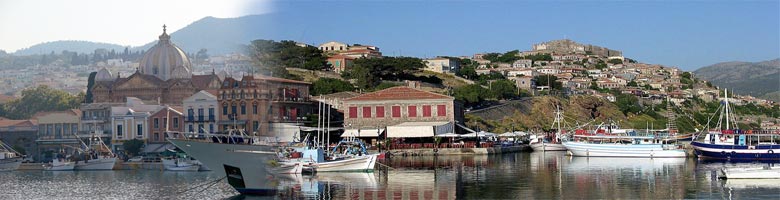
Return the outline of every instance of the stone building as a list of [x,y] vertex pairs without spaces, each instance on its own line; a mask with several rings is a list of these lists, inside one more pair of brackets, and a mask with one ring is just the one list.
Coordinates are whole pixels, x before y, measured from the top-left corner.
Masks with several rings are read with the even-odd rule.
[[142,100],[158,102],[162,104],[181,105],[183,99],[188,97],[200,90],[219,88],[220,80],[216,74],[192,75],[192,65],[186,53],[170,41],[170,37],[166,32],[164,28],[157,44],[152,47],[147,51],[139,62],[139,66],[133,74],[127,77],[115,76],[105,68],[98,71],[92,91],[93,95],[93,101],[97,103],[114,102],[123,102],[128,97],[135,97]]
[[361,137],[376,137],[387,127],[387,137],[431,137],[444,131],[454,132],[454,124],[463,123],[464,119],[462,104],[456,101],[453,97],[403,86],[399,86],[361,95],[343,100],[345,134]]
[[[72,152],[73,148],[66,148],[66,145],[73,146],[79,146],[80,142],[77,138],[76,134],[78,134],[81,120],[81,111],[76,109],[70,109],[72,110],[38,113],[34,117],[38,122],[38,137],[36,141],[38,148],[38,158],[42,161],[46,162],[51,160],[54,152],[59,152],[63,150],[67,152]],[[88,135],[82,135],[86,137]]]
[[[248,133],[255,133],[261,135],[272,133],[291,136],[306,119],[305,116],[314,112],[314,104],[310,100],[308,91],[311,84],[307,82],[264,76],[244,76],[241,80],[226,78],[223,82],[217,96],[219,105],[219,132],[234,129],[244,130]],[[285,136],[284,139],[290,139]]]
[[183,134],[180,133],[184,131],[184,117],[182,113],[176,109],[169,106],[165,106],[158,110],[153,112],[148,118],[147,125],[148,123],[148,131],[149,135],[148,138],[147,143],[167,143],[167,138],[183,138]]
[[[36,120],[14,120],[0,119],[0,139],[7,144],[21,153],[26,155],[34,160],[38,160],[39,155],[38,154],[36,141],[38,128]],[[21,152],[18,148],[21,148]]]

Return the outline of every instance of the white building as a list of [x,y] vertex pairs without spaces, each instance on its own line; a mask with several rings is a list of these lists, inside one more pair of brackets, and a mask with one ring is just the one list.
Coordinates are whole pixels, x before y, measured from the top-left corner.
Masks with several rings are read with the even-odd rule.
[[515,70],[508,70],[507,72],[507,76],[510,77],[514,77],[522,75],[523,76],[529,77],[533,77],[539,75],[539,73],[534,69],[517,69]]
[[455,60],[447,58],[440,57],[436,57],[438,58],[426,59],[424,61],[427,67],[423,70],[430,71],[441,73],[453,72],[459,68],[459,64]]
[[145,140],[149,139],[148,126],[148,119],[151,114],[165,107],[164,106],[156,105],[145,105],[140,99],[133,97],[127,97],[127,102],[121,106],[115,106],[111,108],[111,125],[113,130],[112,137],[112,148],[115,150],[123,150],[123,142],[134,139]]
[[183,100],[185,128],[184,132],[213,133],[217,132],[217,126],[218,116],[217,112],[218,104],[217,97],[209,92],[202,90]]
[[512,64],[513,69],[514,68],[527,68],[532,67],[533,61],[530,59],[520,59],[516,61]]

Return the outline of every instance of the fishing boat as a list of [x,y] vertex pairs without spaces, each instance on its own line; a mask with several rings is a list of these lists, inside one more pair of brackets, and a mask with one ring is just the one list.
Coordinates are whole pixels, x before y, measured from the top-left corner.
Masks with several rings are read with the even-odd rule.
[[163,165],[165,170],[170,171],[197,171],[200,169],[200,165],[199,165],[192,160],[188,158],[184,157],[175,157],[173,158],[165,158],[161,159]]
[[566,147],[562,144],[562,140],[565,136],[561,125],[563,121],[563,112],[556,105],[555,120],[551,126],[551,129],[554,129],[557,123],[557,132],[553,135],[531,135],[529,144],[534,151],[566,151]]
[[[619,133],[608,132],[604,133],[600,130],[600,126],[592,133],[583,132],[575,133],[572,141],[564,141],[563,144],[573,156],[598,157],[631,157],[654,158],[678,158],[688,156],[680,144],[670,144],[665,142],[666,138],[655,135],[638,135],[636,131],[619,131]],[[606,131],[615,130],[611,123]]]
[[729,179],[780,179],[780,167],[776,167],[764,166],[765,167],[743,168],[725,168],[721,170],[722,178]]
[[23,159],[21,155],[6,144],[2,141],[0,141],[0,171],[13,171],[17,169],[18,169],[21,164]]
[[354,138],[349,138],[339,142],[332,150],[333,154],[330,158],[322,162],[317,162],[310,165],[317,172],[369,172],[373,171],[377,160],[378,154],[369,154],[363,142]]
[[74,170],[113,170],[114,167],[117,160],[117,157],[103,141],[100,137],[93,135],[89,139],[89,144],[84,143],[81,139],[76,136],[81,143],[82,147],[77,149],[80,154],[80,159],[76,161]]
[[739,128],[736,122],[736,117],[731,113],[732,109],[729,102],[728,91],[724,89],[724,97],[716,113],[711,119],[718,115],[718,120],[714,127],[697,135],[691,145],[694,149],[694,153],[701,159],[732,160],[741,160],[745,161],[760,160],[770,160],[775,161],[780,160],[780,134],[775,131],[745,131]]
[[43,165],[43,169],[46,171],[73,171],[75,167],[75,162],[71,161],[70,157],[63,156],[65,155],[63,154],[57,154],[55,159],[53,159],[50,163]]

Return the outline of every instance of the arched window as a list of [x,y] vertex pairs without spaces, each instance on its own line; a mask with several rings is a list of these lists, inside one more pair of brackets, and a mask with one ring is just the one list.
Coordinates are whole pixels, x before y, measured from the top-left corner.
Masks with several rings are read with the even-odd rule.
[[153,69],[153,74],[157,75],[159,70],[157,66],[154,66]]

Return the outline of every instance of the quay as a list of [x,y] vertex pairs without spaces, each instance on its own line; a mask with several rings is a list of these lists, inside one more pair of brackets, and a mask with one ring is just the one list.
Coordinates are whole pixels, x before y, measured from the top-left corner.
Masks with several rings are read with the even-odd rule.
[[524,145],[504,146],[498,146],[478,148],[476,147],[452,148],[425,148],[403,149],[393,149],[386,151],[390,154],[396,156],[425,156],[448,155],[484,155],[499,154],[521,152],[528,152],[532,150],[528,144],[522,144]]
[[[115,166],[113,170],[160,170],[160,171],[164,170],[163,164],[160,162],[124,162],[118,161]],[[24,170],[39,171],[44,170],[43,166],[46,163],[22,163],[18,169],[19,170]]]

